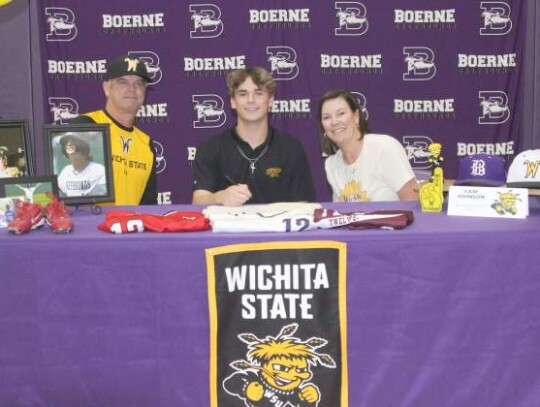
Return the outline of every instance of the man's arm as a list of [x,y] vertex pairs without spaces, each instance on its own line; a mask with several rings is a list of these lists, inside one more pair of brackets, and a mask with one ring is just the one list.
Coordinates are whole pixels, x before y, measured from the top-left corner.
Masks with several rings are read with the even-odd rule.
[[397,193],[401,201],[416,201],[419,199],[418,192],[418,184],[416,178],[412,178],[412,179],[405,183],[403,186]]
[[220,173],[220,168],[218,167],[219,155],[219,147],[207,142],[199,146],[196,153],[192,174],[193,178],[192,182],[193,188],[192,203],[195,205],[215,205],[238,206],[247,202],[251,197],[251,192],[246,184],[234,184],[224,189],[218,190],[223,184],[218,183],[220,177],[228,178],[225,174]]

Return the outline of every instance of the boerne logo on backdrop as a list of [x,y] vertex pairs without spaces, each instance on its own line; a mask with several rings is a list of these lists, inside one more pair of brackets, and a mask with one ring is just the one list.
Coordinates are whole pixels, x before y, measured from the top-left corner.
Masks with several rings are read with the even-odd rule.
[[299,68],[297,62],[297,53],[292,47],[286,46],[266,46],[266,53],[268,56],[268,61],[270,64],[270,70],[275,80],[291,80],[296,78],[299,73]]
[[69,97],[49,97],[48,102],[53,124],[67,124],[69,120],[74,118],[79,115],[79,106],[78,102],[74,99]]
[[455,118],[455,110],[454,105],[456,101],[452,98],[447,98],[445,99],[394,99],[393,101],[395,117],[401,119],[450,119]]
[[346,323],[346,244],[341,242],[323,241],[270,242],[219,247],[206,250],[208,277],[210,325],[210,407],[246,406],[277,406],[348,407]]
[[129,56],[137,58],[143,62],[146,66],[148,74],[151,80],[148,85],[155,85],[161,81],[163,75],[160,66],[160,58],[158,54],[152,51],[129,51],[128,54]]
[[429,161],[429,159],[432,155],[428,149],[429,145],[433,143],[433,141],[431,137],[420,135],[404,135],[402,141],[408,158],[411,164],[412,168],[417,169],[427,169],[432,167],[432,165]]
[[133,14],[102,14],[102,28],[104,33],[109,34],[143,34],[160,33],[165,32],[165,15],[162,11],[158,13],[144,14],[131,15]]
[[421,10],[423,9],[394,9],[394,22],[396,29],[405,30],[409,29],[414,30],[437,29],[437,30],[448,29],[456,29],[455,9]]
[[191,168],[192,167],[195,159],[197,148],[194,146],[188,146],[187,149],[187,156],[188,164]]
[[515,71],[517,67],[516,57],[516,53],[509,53],[505,54],[458,54],[458,69],[463,73],[478,73],[482,74],[493,73],[498,73],[505,74],[511,70]]
[[189,10],[191,14],[191,22],[190,39],[205,39],[218,37],[224,32],[224,26],[221,17],[221,9],[217,6],[213,4],[189,4]]
[[300,99],[280,99],[274,100],[270,110],[274,118],[278,117],[291,118],[295,117],[298,118],[307,118],[311,117],[311,99],[307,98],[302,98]]
[[310,8],[304,8],[302,9],[249,9],[249,23],[253,29],[259,29],[292,28],[298,29],[301,28],[309,28],[310,24]]
[[246,55],[239,55],[235,56],[230,56],[226,57],[222,56],[218,57],[183,57],[184,65],[184,72],[186,76],[201,76],[214,75],[212,76],[225,75],[228,71],[246,68],[245,62],[246,58]]
[[107,59],[95,60],[65,60],[47,59],[47,72],[52,79],[59,79],[63,78],[67,79],[82,80],[86,79],[91,80],[95,80],[102,79],[106,71]]
[[511,8],[508,3],[499,1],[486,1],[480,3],[482,22],[480,29],[480,35],[506,35],[512,30],[512,21],[510,17],[511,12]]
[[191,99],[194,107],[194,114],[196,118],[193,122],[193,128],[217,128],[222,126],[226,123],[227,117],[224,107],[225,106],[223,98],[216,94],[198,94],[194,95],[193,94]]
[[382,59],[382,54],[348,55],[341,55],[321,54],[321,72],[327,74],[341,74],[345,73],[357,75],[358,74],[382,74],[383,70]]
[[425,81],[430,80],[436,75],[435,54],[429,47],[419,46],[410,46],[408,47],[403,47],[403,55],[405,55],[404,61],[406,66],[405,74],[403,72],[403,81]]
[[481,114],[478,120],[478,124],[501,124],[507,122],[510,116],[510,110],[508,104],[508,97],[506,93],[502,91],[479,91],[478,94],[479,102],[481,109]]
[[156,158],[156,165],[155,163],[156,173],[158,174],[162,173],[166,168],[166,159],[164,153],[164,149],[163,144],[155,140],[152,140],[152,146],[155,152]]
[[367,99],[363,93],[356,91],[351,91],[351,92],[356,98],[358,102],[361,111],[362,117],[365,121],[369,120],[369,112],[367,108]]
[[365,34],[369,28],[369,24],[367,16],[367,10],[364,4],[360,2],[344,1],[336,1],[335,6],[337,21],[337,28],[335,28],[334,32],[336,36],[360,36]]
[[168,113],[167,109],[169,105],[165,102],[161,103],[157,103],[147,104],[142,105],[137,113],[136,117],[137,123],[164,123],[169,121]]
[[48,31],[46,35],[46,41],[50,42],[61,41],[72,41],[77,35],[78,31],[75,22],[75,14],[71,9],[58,7],[47,7],[45,10],[46,19],[48,26]]

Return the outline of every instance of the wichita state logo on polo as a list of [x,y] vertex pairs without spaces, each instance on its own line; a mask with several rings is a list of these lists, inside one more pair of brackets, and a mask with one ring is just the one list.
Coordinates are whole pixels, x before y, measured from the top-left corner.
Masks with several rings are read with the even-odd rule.
[[[129,51],[128,53],[129,57],[140,60],[141,62],[145,64],[148,75],[150,79],[149,85],[155,85],[161,81],[163,74],[160,65],[160,56],[155,52],[147,50],[143,51]],[[131,65],[130,68],[134,68]],[[134,72],[136,72],[136,66]]]
[[482,24],[479,30],[480,36],[493,35],[508,35],[512,29],[511,8],[507,2],[497,1],[484,1],[480,3],[481,14],[482,20]]
[[190,39],[203,39],[220,37],[224,30],[224,25],[221,18],[222,13],[220,8],[213,4],[189,4],[189,10],[191,14],[191,22]]
[[75,22],[76,18],[74,13],[70,8],[56,7],[47,7],[45,10],[46,20],[48,27],[48,31],[46,34],[46,42],[67,41],[71,41],[76,38],[78,31]]
[[344,1],[336,1],[335,6],[337,22],[337,26],[334,30],[334,34],[337,36],[360,36],[365,34],[369,28],[369,24],[367,16],[367,9],[364,4],[360,2]]
[[405,56],[404,60],[406,69],[403,75],[403,81],[427,81],[432,79],[436,75],[435,54],[431,48],[422,46],[409,46],[407,47],[403,47],[403,55]]
[[455,17],[456,9],[424,9],[394,9],[394,22],[396,29],[403,30],[418,30],[435,29],[439,30],[444,29],[456,29],[456,19]]
[[103,32],[107,34],[135,34],[139,33],[144,34],[163,32],[165,32],[165,16],[163,12],[147,14],[102,14],[102,24]]
[[79,106],[78,102],[74,99],[69,97],[49,97],[48,102],[50,110],[52,117],[52,123],[57,124],[64,124],[68,123],[70,119],[76,118],[79,114]]
[[310,15],[311,10],[308,8],[304,8],[300,9],[249,9],[249,22],[252,28],[256,29],[279,28],[292,28],[296,29],[305,28],[309,28],[311,22]]
[[502,91],[478,91],[479,104],[481,109],[481,113],[478,119],[478,124],[488,124],[488,125],[505,123],[510,117],[510,110],[508,104],[508,97],[506,93]]
[[291,80],[296,78],[299,73],[299,69],[297,61],[297,54],[294,48],[282,45],[280,46],[266,46],[266,52],[270,66],[270,71],[273,77],[276,81],[285,80]]
[[455,111],[454,106],[455,100],[452,98],[424,100],[418,99],[396,99],[393,100],[394,112],[395,117],[401,119],[451,119],[455,117]]
[[226,123],[227,117],[226,113],[224,109],[225,104],[223,98],[216,94],[196,94],[198,95],[192,95],[193,110],[196,119],[192,122],[193,128],[217,128],[221,127]]

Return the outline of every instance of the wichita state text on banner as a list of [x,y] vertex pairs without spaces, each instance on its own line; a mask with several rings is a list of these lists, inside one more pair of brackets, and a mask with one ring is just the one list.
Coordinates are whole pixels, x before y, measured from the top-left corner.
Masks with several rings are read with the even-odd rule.
[[211,407],[309,407],[348,407],[346,327],[346,243],[326,241],[307,241],[303,242],[274,242],[226,246],[207,250],[210,322],[211,329],[210,386]]

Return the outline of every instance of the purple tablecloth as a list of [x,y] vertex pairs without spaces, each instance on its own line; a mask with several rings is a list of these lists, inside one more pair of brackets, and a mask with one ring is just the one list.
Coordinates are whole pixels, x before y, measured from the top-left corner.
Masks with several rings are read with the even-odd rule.
[[[420,212],[416,203],[337,205],[339,209],[414,209],[416,222],[405,230],[332,230],[295,233],[215,234],[208,232],[169,234],[144,233],[124,235],[106,234],[95,227],[105,216],[91,214],[89,208],[81,208],[74,214],[75,232],[69,235],[53,235],[47,227],[22,236],[13,236],[0,229],[0,406],[94,407],[115,406],[148,407],[209,407],[209,340],[206,267],[204,249],[229,244],[285,240],[336,240],[348,243],[347,297],[350,407],[534,407],[540,405],[540,204],[532,199],[530,218],[522,220],[458,217]],[[144,207],[151,213],[194,207]]]

